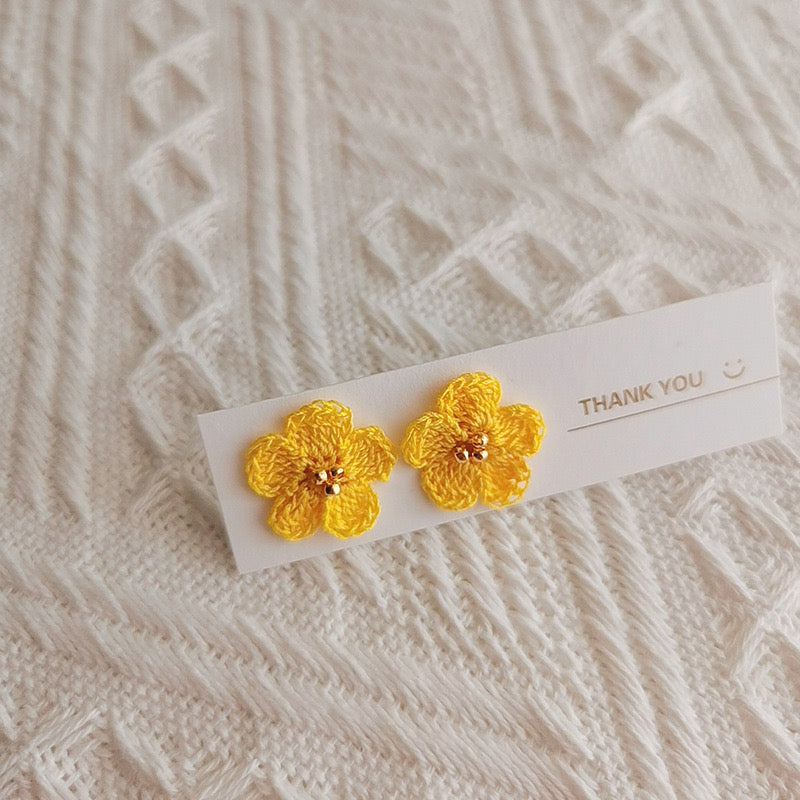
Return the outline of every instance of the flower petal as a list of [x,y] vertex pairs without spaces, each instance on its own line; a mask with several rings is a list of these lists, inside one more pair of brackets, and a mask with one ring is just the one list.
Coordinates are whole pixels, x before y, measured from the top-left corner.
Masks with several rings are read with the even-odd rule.
[[255,440],[248,449],[245,459],[245,470],[249,486],[256,493],[265,497],[273,497],[282,493],[285,487],[293,485],[303,476],[303,469],[285,438],[277,434],[268,434]]
[[484,373],[471,373],[462,375],[450,382],[438,399],[438,410],[458,421],[464,431],[471,433],[484,432],[489,427],[498,407],[501,394],[500,384],[496,379]]
[[343,442],[340,462],[346,476],[351,479],[359,479],[367,482],[376,481],[386,481],[396,461],[390,441],[382,430],[375,426],[353,430]]
[[350,409],[334,401],[325,401],[317,400],[297,410],[287,418],[285,433],[288,442],[312,469],[325,469],[338,460],[342,442],[353,430]]
[[497,448],[490,448],[488,458],[481,466],[481,473],[480,492],[482,499],[487,505],[498,508],[517,502],[521,497],[528,485],[530,474],[530,469],[522,456]]
[[292,492],[280,496],[273,503],[268,522],[275,533],[285,539],[295,541],[312,535],[322,522],[325,499],[315,486],[311,486],[302,480]]
[[492,441],[500,448],[524,456],[533,456],[538,450],[546,429],[541,413],[530,406],[520,404],[506,406],[499,408],[488,433]]
[[358,536],[373,526],[379,512],[379,505],[377,495],[365,481],[355,479],[342,484],[340,494],[326,498],[322,525],[324,529],[338,538],[348,538]]
[[443,509],[458,510],[468,508],[476,502],[479,492],[482,466],[471,462],[459,463],[449,451],[446,457],[431,462],[421,470],[421,482],[423,490],[436,505]]
[[410,424],[407,429],[401,445],[401,449],[404,459],[412,466],[416,468],[422,468],[435,461],[446,459],[453,447],[463,438],[463,434],[455,420],[447,415],[437,412],[428,412]]

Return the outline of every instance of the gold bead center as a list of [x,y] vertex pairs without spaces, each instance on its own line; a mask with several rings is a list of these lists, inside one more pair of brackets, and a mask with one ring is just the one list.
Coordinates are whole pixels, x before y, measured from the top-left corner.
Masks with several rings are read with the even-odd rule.
[[454,446],[453,451],[455,459],[460,463],[466,463],[470,461],[481,463],[485,461],[488,457],[488,452],[486,448],[488,444],[488,436],[484,433],[477,433],[466,440],[458,443]]
[[344,475],[344,470],[339,467],[332,467],[332,468],[315,471],[312,476],[313,482],[316,486],[320,487],[326,496],[335,496],[339,494],[341,490],[341,485]]

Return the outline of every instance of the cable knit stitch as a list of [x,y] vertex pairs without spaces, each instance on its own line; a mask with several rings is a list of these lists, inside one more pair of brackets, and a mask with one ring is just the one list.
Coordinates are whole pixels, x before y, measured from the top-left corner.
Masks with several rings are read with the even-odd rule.
[[[800,32],[796,2],[768,0],[464,0],[0,0],[0,749],[0,799],[479,800],[794,800],[800,796],[800,269]],[[609,318],[764,279],[774,279],[786,430],[782,437],[244,577],[233,565],[196,424],[196,415]],[[416,490],[418,475],[398,465],[390,478]],[[282,547],[312,550],[323,534]],[[558,445],[549,410],[546,448]]]

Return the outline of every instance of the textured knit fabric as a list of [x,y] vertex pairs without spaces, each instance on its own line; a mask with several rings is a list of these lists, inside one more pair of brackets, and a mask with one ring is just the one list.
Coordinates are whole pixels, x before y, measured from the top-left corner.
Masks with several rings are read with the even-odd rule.
[[[0,797],[283,800],[402,798],[425,800],[790,800],[800,795],[800,19],[791,0],[269,0],[0,0]],[[786,430],[780,438],[242,578],[235,573],[199,438],[196,414],[608,318],[769,278],[775,280]]]

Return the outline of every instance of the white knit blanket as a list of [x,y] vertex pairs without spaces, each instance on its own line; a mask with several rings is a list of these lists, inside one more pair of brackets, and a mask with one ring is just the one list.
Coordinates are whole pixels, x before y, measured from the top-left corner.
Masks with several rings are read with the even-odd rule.
[[[360,799],[787,800],[800,797],[800,123],[800,18],[791,0],[269,0],[0,0],[0,798]],[[610,483],[246,577],[234,571],[196,426],[196,414],[595,321],[765,279],[775,280],[786,430],[782,437]]]

